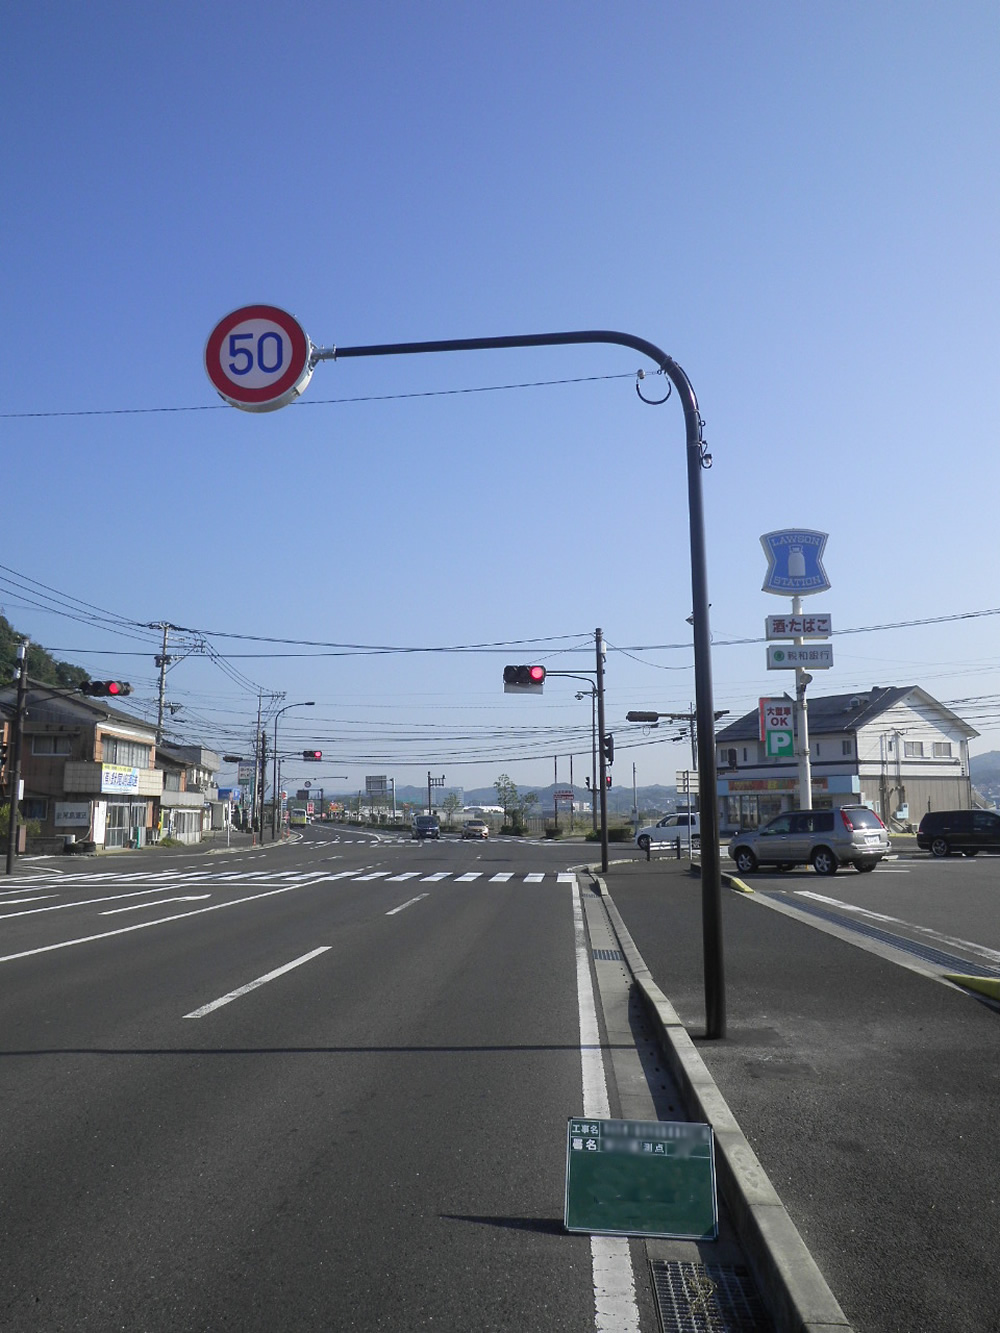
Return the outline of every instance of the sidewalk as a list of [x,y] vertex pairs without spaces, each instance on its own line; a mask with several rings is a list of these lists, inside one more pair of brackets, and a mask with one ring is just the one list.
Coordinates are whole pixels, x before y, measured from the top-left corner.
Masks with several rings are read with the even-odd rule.
[[[602,879],[625,937],[641,957],[638,962],[623,948],[639,987],[664,994],[666,1021],[659,1024],[668,1065],[692,1057],[704,1080],[692,1090],[712,1124],[734,1115],[749,1144],[745,1161],[737,1141],[720,1138],[720,1190],[742,1171],[746,1189],[771,1183],[857,1333],[930,1333],[961,1328],[983,1333],[1000,1332],[1000,1272],[995,1261],[995,1236],[1000,1233],[1000,1177],[993,1137],[1000,1114],[1000,1015],[949,986],[761,904],[764,899],[723,888],[722,910],[728,1023],[724,1040],[706,1041],[700,876],[681,860],[613,862]],[[780,1274],[784,1244],[762,1235]]]

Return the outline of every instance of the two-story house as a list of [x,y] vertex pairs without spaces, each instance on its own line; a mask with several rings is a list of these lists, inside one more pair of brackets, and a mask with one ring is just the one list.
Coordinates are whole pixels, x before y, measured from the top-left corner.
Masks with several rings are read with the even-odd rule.
[[[57,839],[72,835],[103,848],[141,846],[150,840],[156,827],[155,809],[163,787],[163,775],[155,766],[155,727],[109,706],[107,702],[50,686],[28,685],[21,752],[21,775],[24,791],[21,807],[22,818],[40,823],[42,839]],[[0,690],[0,707],[11,718],[18,697],[15,686]]]
[[[972,800],[968,745],[978,732],[919,686],[887,687],[808,699],[808,724],[813,808],[835,808],[848,804],[868,804],[888,823],[916,824],[926,810],[969,808]],[[720,822],[725,826],[754,827],[784,810],[799,806],[797,762],[795,758],[767,758],[759,729],[759,713],[755,709],[716,733]]]
[[196,843],[213,827],[212,804],[219,802],[216,777],[222,761],[218,754],[198,746],[174,746],[161,743],[157,750],[156,765],[163,773],[163,790],[158,803],[157,821],[161,837],[170,837],[185,843]]

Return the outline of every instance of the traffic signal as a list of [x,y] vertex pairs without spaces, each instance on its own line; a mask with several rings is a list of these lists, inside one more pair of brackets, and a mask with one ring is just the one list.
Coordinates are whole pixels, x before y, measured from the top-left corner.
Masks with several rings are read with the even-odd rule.
[[508,665],[503,669],[504,693],[521,693],[526,692],[541,693],[546,675],[546,667],[539,665]]
[[86,695],[94,697],[122,697],[132,693],[132,685],[126,682],[108,680],[106,681],[88,681],[80,683],[78,687],[79,691]]
[[610,788],[612,784],[612,777],[609,773],[605,779],[606,788]]
[[608,764],[612,764],[614,759],[614,739],[612,734],[606,734],[603,738],[601,748],[603,754]]
[[322,760],[322,750],[304,750],[302,753],[303,760],[308,761],[318,761]]

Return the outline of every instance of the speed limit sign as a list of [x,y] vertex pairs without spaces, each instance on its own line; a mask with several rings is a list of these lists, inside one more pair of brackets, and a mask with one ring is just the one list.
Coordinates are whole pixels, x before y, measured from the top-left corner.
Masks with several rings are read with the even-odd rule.
[[247,411],[261,412],[274,410],[292,402],[303,392],[312,375],[312,344],[296,318],[279,308],[265,305],[252,305],[233,311],[217,324],[208,339],[205,352],[206,371],[217,392],[230,404]]

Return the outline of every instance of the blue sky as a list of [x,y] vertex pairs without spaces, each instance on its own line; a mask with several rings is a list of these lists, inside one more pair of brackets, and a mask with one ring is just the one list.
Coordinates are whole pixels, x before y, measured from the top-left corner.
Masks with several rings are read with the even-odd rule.
[[179,656],[198,643],[167,675],[175,736],[243,751],[256,723],[258,689],[317,704],[281,718],[281,748],[321,746],[330,790],[356,790],[368,773],[476,787],[504,772],[526,787],[589,771],[590,710],[582,682],[551,680],[541,700],[502,695],[503,663],[539,659],[552,669],[592,671],[594,628],[607,636],[608,725],[616,733],[615,783],[671,782],[688,746],[629,732],[628,708],[686,711],[694,699],[683,421],[678,405],[643,406],[633,388],[641,357],[610,346],[321,363],[301,404],[256,416],[223,407],[204,374],[204,341],[223,314],[263,301],[294,312],[314,342],[329,347],[610,327],[650,340],[676,358],[695,385],[715,466],[704,474],[716,707],[740,714],[790,682],[764,660],[763,619],[787,605],[763,592],[762,532],[798,525],[830,533],[824,561],[833,587],[808,605],[834,617],[836,658],[814,693],[919,683],[983,732],[973,752],[1000,747],[1000,640],[996,612],[998,269],[998,12],[994,3],[528,3],[208,4],[41,3],[8,7],[0,72],[3,286],[0,374],[6,497],[0,600],[10,621],[62,658],[133,681],[137,709],[155,706],[157,622],[180,625]]

